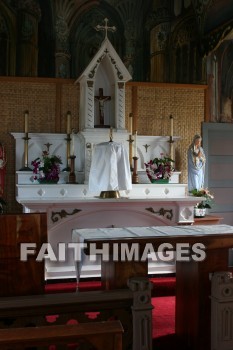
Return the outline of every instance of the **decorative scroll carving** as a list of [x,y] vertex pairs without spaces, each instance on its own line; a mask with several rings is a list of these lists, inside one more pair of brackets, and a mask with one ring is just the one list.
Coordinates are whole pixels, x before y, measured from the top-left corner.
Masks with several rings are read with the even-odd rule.
[[164,216],[169,220],[172,220],[173,216],[173,211],[171,208],[170,210],[168,209],[161,208],[157,211],[156,211],[151,207],[149,208],[144,208],[154,214],[158,214]]
[[118,79],[122,80],[123,79],[123,75],[122,73],[117,66],[116,61],[109,53],[108,55],[110,59],[111,64],[113,65],[116,71],[116,72]]
[[96,73],[97,69],[99,65],[106,55],[106,53],[104,54],[102,54],[97,60],[95,65],[89,73],[88,76],[90,79],[93,79]]
[[53,223],[57,222],[60,219],[66,218],[68,216],[73,215],[81,211],[81,209],[75,209],[70,213],[69,213],[65,210],[64,209],[59,212],[52,212],[51,215],[51,219]]

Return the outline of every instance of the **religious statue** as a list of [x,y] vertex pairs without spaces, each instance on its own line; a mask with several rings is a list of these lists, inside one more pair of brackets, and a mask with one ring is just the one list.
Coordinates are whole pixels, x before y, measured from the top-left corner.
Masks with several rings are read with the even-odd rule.
[[111,96],[104,96],[103,94],[103,90],[101,87],[99,90],[99,96],[95,96],[95,99],[98,101],[99,105],[99,114],[100,122],[100,126],[104,126],[105,125],[104,122],[104,103],[109,100],[111,100]]
[[191,144],[188,149],[188,190],[191,191],[195,189],[199,190],[204,187],[204,183],[205,167],[206,159],[203,148],[201,146],[202,137],[199,134],[195,135]]

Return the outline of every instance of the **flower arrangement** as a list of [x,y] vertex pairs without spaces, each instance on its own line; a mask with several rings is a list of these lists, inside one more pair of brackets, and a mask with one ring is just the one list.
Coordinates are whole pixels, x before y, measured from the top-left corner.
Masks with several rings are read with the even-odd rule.
[[213,202],[214,196],[210,193],[211,192],[207,189],[204,188],[199,190],[195,189],[189,192],[194,196],[198,197],[202,197],[204,198],[201,202],[197,203],[195,207],[198,208],[202,209],[205,208],[210,209]]
[[161,158],[157,158],[157,157],[147,163],[143,163],[146,167],[146,171],[147,175],[150,180],[150,181],[155,180],[167,179],[167,180],[171,177],[173,170],[174,172],[174,168],[171,164],[175,161],[168,157],[163,155],[163,153],[161,153]]
[[42,159],[39,158],[39,157],[32,161],[31,163],[34,168],[33,167],[34,180],[36,180],[40,182],[49,183],[56,183],[59,181],[60,165],[62,162],[60,156],[52,155],[50,156],[48,152],[43,150],[42,155]]

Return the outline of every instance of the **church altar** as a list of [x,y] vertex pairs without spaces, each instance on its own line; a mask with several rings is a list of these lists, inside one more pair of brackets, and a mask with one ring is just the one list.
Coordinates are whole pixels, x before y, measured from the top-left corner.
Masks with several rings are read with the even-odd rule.
[[[137,143],[139,184],[133,184],[131,190],[120,191],[120,199],[99,199],[100,192],[90,192],[88,185],[92,151],[96,144],[109,138],[109,130],[98,130],[97,134],[90,131],[74,135],[74,151],[76,155],[75,169],[76,183],[69,183],[69,171],[61,171],[58,184],[42,184],[35,181],[32,170],[26,170],[22,169],[24,158],[24,133],[14,133],[16,158],[16,199],[23,207],[23,212],[27,213],[34,212],[47,212],[48,240],[56,253],[56,245],[61,242],[67,243],[71,241],[71,233],[73,228],[92,228],[105,227],[175,225],[192,224],[194,220],[193,207],[198,199],[187,195],[187,185],[179,183],[179,172],[174,172],[168,184],[151,184],[148,179],[143,166],[148,160],[160,155],[169,153],[168,137],[152,136],[138,136]],[[30,138],[28,146],[28,166],[31,167],[31,161],[40,156],[49,144],[49,152],[60,156],[62,160],[61,170],[66,169],[67,165],[66,142],[66,134],[29,134]],[[72,254],[67,252],[66,261],[62,262],[45,261],[45,278],[74,278],[76,274]],[[128,146],[128,133],[114,132],[114,139]],[[82,277],[98,277],[100,272],[97,267],[82,272]],[[174,266],[165,265],[160,267],[160,272],[174,272]],[[149,273],[155,273],[152,266]],[[147,144],[148,148],[143,147]]]
[[[23,184],[17,183],[17,201],[23,205],[24,212],[47,212],[48,238],[48,242],[50,242],[56,255],[57,251],[57,244],[62,242],[69,243],[72,239],[71,235],[74,228],[92,228],[111,227],[134,226],[158,226],[184,224],[192,224],[194,220],[193,215],[193,207],[196,202],[196,198],[191,196],[186,196],[186,185],[182,184],[140,184],[132,185],[132,190],[126,191],[120,191],[121,198],[117,199],[103,199],[99,198],[99,193],[90,193],[86,184],[69,184],[63,183],[55,185],[35,184]],[[76,274],[72,252],[66,251],[66,260],[62,262],[45,260],[45,279],[60,278],[75,278]],[[174,272],[174,265],[163,263],[159,267],[154,264],[149,266],[149,273],[165,273]],[[100,267],[95,265],[90,268],[90,266],[82,271],[82,277],[96,277],[100,275]],[[31,176],[23,171],[22,177]],[[17,174],[20,180],[21,174]]]
[[[12,133],[15,143],[16,193],[16,199],[22,206],[24,212],[47,212],[48,240],[56,252],[58,242],[71,243],[71,231],[76,228],[96,228],[105,227],[173,225],[192,224],[194,220],[193,208],[197,201],[195,197],[187,196],[187,184],[179,184],[180,171],[175,171],[167,184],[151,184],[146,174],[144,163],[157,157],[169,156],[173,159],[175,145],[179,138],[173,134],[173,118],[170,114],[171,131],[169,136],[159,136],[137,135],[133,113],[128,119],[128,124],[126,129],[125,100],[125,83],[130,80],[131,76],[107,37],[107,31],[106,36],[100,48],[75,84],[79,84],[80,88],[79,123],[78,127],[71,125],[71,115],[68,110],[66,117],[67,129],[67,134],[49,133],[31,133],[28,129],[28,123],[29,113],[25,112],[25,133]],[[112,140],[124,146],[128,153],[131,170],[136,169],[138,177],[137,182],[133,182],[132,189],[120,191],[121,199],[101,199],[98,192],[90,192],[88,185],[93,153],[96,145]],[[61,157],[62,163],[58,184],[42,184],[35,180],[31,167],[31,162],[37,158],[41,158],[43,151]],[[75,268],[72,255],[67,252],[66,260],[62,262],[46,261],[46,278],[56,278],[75,277]],[[94,271],[88,271],[86,275],[93,275]]]

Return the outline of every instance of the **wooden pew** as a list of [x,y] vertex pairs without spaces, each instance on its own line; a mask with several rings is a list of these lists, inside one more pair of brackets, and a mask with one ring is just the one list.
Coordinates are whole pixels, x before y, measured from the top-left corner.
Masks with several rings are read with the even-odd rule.
[[82,343],[94,346],[94,349],[99,350],[122,350],[122,338],[123,328],[120,321],[111,321],[107,322],[86,323],[75,325],[64,325],[32,327],[22,328],[0,329],[0,349],[5,350],[11,349],[18,350],[25,349],[26,347],[33,346],[37,348],[39,346],[58,345],[65,345],[73,343]]
[[[120,321],[124,330],[122,337],[122,346],[123,350],[129,349],[140,350],[143,348],[143,344],[147,344],[147,350],[152,350],[152,317],[151,292],[151,285],[148,278],[133,278],[129,280],[129,289],[114,290],[108,291],[104,290],[98,291],[86,292],[64,293],[40,295],[5,297],[0,298],[0,330],[8,329],[13,331],[19,328],[23,328],[27,330],[33,327],[49,327],[61,325],[66,325],[71,321],[79,324],[90,323],[91,325],[97,322],[116,320]],[[0,350],[2,348],[0,342]]]

